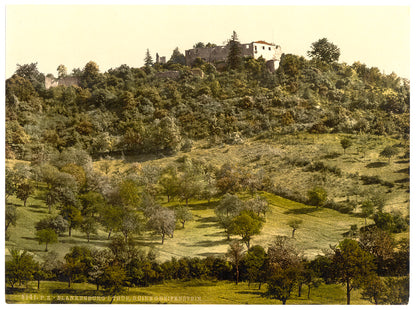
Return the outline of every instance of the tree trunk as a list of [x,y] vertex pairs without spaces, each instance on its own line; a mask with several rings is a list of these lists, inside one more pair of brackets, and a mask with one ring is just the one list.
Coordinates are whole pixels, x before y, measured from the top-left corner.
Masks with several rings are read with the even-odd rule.
[[285,305],[286,303],[286,299],[284,299],[286,298],[282,299],[282,304]]
[[45,252],[48,252],[48,243],[46,241],[45,245],[46,243]]
[[236,286],[238,284],[239,280],[239,271],[238,264],[236,264]]
[[301,297],[301,295],[302,283],[299,283],[298,288],[298,297]]
[[109,232],[107,239],[108,241],[110,239],[112,231],[112,229],[110,229]]
[[163,232],[162,237],[162,242],[161,242],[163,246],[164,243],[165,235]]
[[351,293],[350,284],[350,280],[348,277],[347,282],[347,305],[350,305],[350,291]]
[[40,287],[40,279],[38,279],[37,282],[37,288],[39,291]]
[[72,287],[71,286],[71,275],[69,275],[68,280],[68,288]]
[[292,238],[294,238],[295,233],[296,229],[293,229],[292,232]]
[[89,244],[90,240],[90,233],[87,233],[87,241]]
[[70,224],[69,229],[69,237],[71,237],[72,232],[72,228]]
[[310,298],[311,285],[308,285],[308,295],[307,296],[309,300]]

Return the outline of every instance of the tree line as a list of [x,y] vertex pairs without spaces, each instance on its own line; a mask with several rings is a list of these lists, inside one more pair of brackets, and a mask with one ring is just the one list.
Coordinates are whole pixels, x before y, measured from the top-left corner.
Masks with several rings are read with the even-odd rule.
[[162,263],[157,261],[153,249],[146,252],[139,248],[132,239],[125,240],[124,236],[119,234],[113,237],[107,248],[101,249],[94,249],[83,246],[72,247],[61,262],[53,251],[41,262],[35,261],[28,252],[10,249],[11,259],[6,262],[6,282],[13,289],[17,284],[21,285],[31,280],[37,281],[40,289],[40,282],[46,280],[67,281],[69,289],[73,282],[87,282],[96,285],[97,291],[101,290],[105,294],[113,297],[121,293],[129,286],[147,286],[174,279],[189,280],[194,279],[225,280],[238,282],[247,281],[249,286],[256,284],[259,290],[264,283],[267,287],[262,296],[279,300],[284,304],[295,294],[300,298],[303,286],[307,287],[307,296],[309,300],[311,290],[323,284],[340,283],[345,285],[346,303],[350,304],[352,290],[360,288],[362,298],[376,304],[407,304],[409,296],[409,242],[401,242],[395,251],[395,241],[386,232],[374,227],[362,230],[357,240],[345,239],[335,246],[330,247],[325,255],[319,255],[311,260],[305,258],[297,247],[292,238],[285,236],[276,236],[272,243],[266,249],[259,245],[252,246],[246,251],[239,240],[230,241],[227,253],[222,256],[172,258]]

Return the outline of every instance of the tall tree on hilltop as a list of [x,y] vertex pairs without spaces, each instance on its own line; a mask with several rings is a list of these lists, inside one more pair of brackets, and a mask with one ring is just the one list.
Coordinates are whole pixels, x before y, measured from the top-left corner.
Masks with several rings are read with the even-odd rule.
[[153,64],[153,60],[151,55],[149,49],[146,50],[146,55],[144,59],[145,65],[147,67],[151,67]]
[[237,34],[234,30],[231,38],[228,43],[229,47],[229,53],[227,57],[227,64],[229,69],[233,69],[237,70],[241,68],[242,64],[242,60],[240,44],[238,40],[238,38]]
[[180,52],[178,47],[176,47],[173,51],[171,57],[169,61],[173,63],[182,64],[180,65],[185,65],[185,56]]
[[330,42],[329,42],[327,38],[323,38],[311,44],[311,50],[307,52],[307,55],[312,58],[320,60],[327,63],[331,63],[337,61],[339,61],[338,60],[340,56],[340,49],[334,44]]

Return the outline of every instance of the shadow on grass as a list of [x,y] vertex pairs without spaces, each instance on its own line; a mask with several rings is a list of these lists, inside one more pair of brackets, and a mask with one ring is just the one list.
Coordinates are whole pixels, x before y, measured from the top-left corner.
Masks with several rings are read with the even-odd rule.
[[303,207],[305,208],[301,208],[289,210],[285,211],[284,214],[308,214],[316,211],[320,209],[317,208],[315,207]]
[[368,168],[379,168],[384,167],[388,165],[388,163],[384,162],[372,162],[374,163],[370,163],[365,166]]
[[400,161],[395,161],[396,164],[403,164],[410,163],[410,160],[398,160]]
[[410,167],[409,167],[395,171],[395,173],[403,173],[410,174]]
[[34,237],[30,237],[22,236],[21,238],[26,240],[37,241],[38,241],[38,239]]
[[393,183],[408,183],[410,182],[410,178],[408,177],[405,178],[393,181],[395,182]]
[[196,228],[208,228],[217,226],[217,223],[213,223],[209,224],[201,224],[197,226],[194,227]]
[[220,257],[224,256],[224,253],[216,252],[205,252],[203,253],[197,253],[197,255],[200,255],[206,257]]
[[[240,294],[253,295],[257,295],[262,296],[263,294],[263,292],[261,291],[238,291],[235,293]],[[256,285],[257,287],[259,286],[257,285]]]
[[197,220],[197,222],[207,223],[210,222],[215,222],[216,224],[217,220],[217,217],[213,216],[209,217],[204,217]]
[[225,244],[227,243],[227,240],[225,239],[221,239],[223,240],[210,241],[212,240],[203,240],[190,245],[188,246],[193,247],[197,246],[204,247],[208,247]]
[[209,202],[204,202],[206,203],[201,203],[193,204],[191,203],[187,206],[192,210],[204,210],[208,209],[213,208],[214,204],[213,202],[207,203]]

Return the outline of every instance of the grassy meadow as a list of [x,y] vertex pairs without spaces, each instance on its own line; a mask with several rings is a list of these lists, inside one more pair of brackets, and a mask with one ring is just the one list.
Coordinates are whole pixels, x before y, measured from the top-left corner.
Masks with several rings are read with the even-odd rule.
[[[94,162],[94,169],[101,169],[106,161],[108,174],[126,170],[131,163],[138,162],[143,165],[166,166],[185,157],[199,159],[218,167],[227,162],[255,171],[263,171],[275,183],[303,195],[315,184],[323,186],[328,191],[328,198],[337,201],[361,200],[367,193],[376,191],[385,195],[386,201],[385,211],[399,211],[404,215],[409,214],[409,160],[400,158],[404,151],[390,161],[377,155],[386,145],[400,145],[400,141],[373,136],[351,136],[354,145],[344,151],[339,143],[344,135],[330,134],[300,134],[296,135],[246,140],[243,145],[224,145],[209,147],[206,141],[197,142],[190,152],[177,154],[170,157],[157,158],[153,156],[127,156],[123,158],[99,159]],[[326,208],[318,208],[283,198],[269,192],[258,192],[269,202],[269,210],[261,233],[253,238],[251,244],[267,247],[277,235],[291,236],[292,230],[287,223],[294,218],[303,221],[295,235],[295,241],[306,257],[312,258],[339,242],[352,225],[364,226],[364,218],[359,216],[359,207],[350,215]],[[193,256],[202,257],[225,254],[229,245],[226,235],[217,222],[214,210],[219,200],[213,198],[209,203],[205,200],[189,200],[189,207],[194,219],[186,223],[184,228],[177,222],[173,238],[166,238],[162,246],[160,237],[147,232],[135,237],[139,246],[145,250],[152,249],[157,253],[157,260],[162,262],[173,257]],[[260,293],[266,289],[258,290],[254,285],[248,288],[247,283],[234,284],[229,282],[195,281],[170,281],[144,288],[128,288],[125,296],[202,296],[201,300],[194,300],[190,303],[251,304],[278,303],[282,302],[263,298]],[[41,185],[23,206],[23,202],[12,195],[7,202],[17,205],[18,215],[17,225],[9,227],[10,237],[6,242],[6,258],[9,249],[14,247],[27,250],[39,260],[45,253],[45,244],[39,244],[35,238],[35,223],[49,215]],[[67,234],[59,237],[58,243],[48,245],[48,250],[58,253],[58,258],[62,259],[72,246],[79,245],[101,248],[108,246],[107,233],[101,229],[87,242],[86,234],[74,229],[70,238]],[[311,299],[307,299],[305,286],[302,298],[294,295],[287,304],[345,304],[345,288],[340,285],[322,285],[312,289]],[[43,282],[38,292],[34,281],[27,291],[39,295],[57,296],[61,294],[78,295],[95,294],[93,285],[75,282],[72,290],[67,292],[65,283]],[[300,159],[310,163],[323,162],[326,166],[338,168],[341,174],[318,171],[309,171],[297,163]],[[384,181],[389,182],[390,186],[379,184],[364,185],[360,178],[364,176],[378,176]],[[7,301],[12,303],[29,302],[42,302],[38,300],[22,300],[17,291],[11,295],[7,294]],[[176,199],[168,203],[161,198],[162,205],[171,209],[184,203]],[[359,297],[359,291],[353,290],[352,303],[360,304],[367,303]],[[240,193],[243,199],[252,198],[248,193]],[[165,301],[147,300],[146,303],[157,303]],[[399,237],[409,237],[407,231]],[[15,161],[8,161],[6,165],[13,165]],[[113,302],[130,302],[117,299]],[[51,214],[58,214],[55,208]],[[240,239],[236,235],[231,239]],[[177,303],[189,303],[183,300]]]

